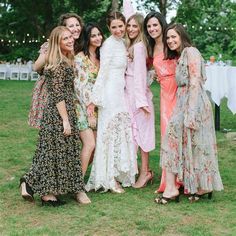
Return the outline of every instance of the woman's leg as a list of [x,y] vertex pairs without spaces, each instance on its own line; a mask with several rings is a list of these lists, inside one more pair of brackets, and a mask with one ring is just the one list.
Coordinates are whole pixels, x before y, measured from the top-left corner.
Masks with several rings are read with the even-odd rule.
[[149,152],[146,152],[141,149],[140,148],[141,156],[141,164],[140,173],[138,179],[134,185],[132,186],[135,188],[140,188],[145,187],[147,183],[151,180],[151,182],[153,178],[153,174],[149,169]]
[[95,148],[95,139],[93,131],[91,129],[87,129],[83,131],[80,131],[80,135],[82,142],[82,147],[81,154],[80,154],[83,177],[85,175],[88,165],[90,161],[91,156]]
[[169,198],[174,197],[178,195],[179,195],[179,191],[175,184],[176,176],[174,173],[170,172],[169,173],[166,169],[166,187],[163,193],[163,196]]

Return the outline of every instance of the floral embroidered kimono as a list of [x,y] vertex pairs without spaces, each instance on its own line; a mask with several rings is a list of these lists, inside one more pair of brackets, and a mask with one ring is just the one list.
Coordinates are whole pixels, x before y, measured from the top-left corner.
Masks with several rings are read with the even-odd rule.
[[125,71],[127,63],[126,50],[123,39],[118,39],[111,35],[103,44],[100,53],[100,69],[93,89],[92,98],[94,104],[98,106],[98,117],[97,138],[94,158],[90,176],[85,190],[97,189],[102,188],[106,191],[110,189],[115,189],[117,180],[125,187],[132,185],[135,181],[135,176],[137,172],[137,163],[134,145],[132,137],[131,121],[125,100],[125,95],[124,91],[125,83]]
[[166,133],[162,141],[161,150],[161,159],[160,163],[162,168],[166,168],[167,171],[177,174],[178,179],[184,183],[185,192],[192,193],[196,193],[200,189],[208,191],[216,190],[219,191],[223,189],[223,186],[218,168],[216,141],[211,104],[205,91],[203,85],[206,79],[205,72],[204,63],[200,53],[195,47],[186,47],[183,51],[176,67],[176,79],[178,88],[176,105],[168,125]]
[[[78,122],[77,122],[79,130],[81,131],[85,130],[89,128],[87,113],[86,109],[88,105],[92,102],[91,100],[91,96],[94,84],[95,83],[99,68],[90,60],[88,56],[78,55],[75,58],[76,66],[78,71],[78,75],[74,81],[76,98],[75,103]],[[95,112],[97,111],[95,108]]]

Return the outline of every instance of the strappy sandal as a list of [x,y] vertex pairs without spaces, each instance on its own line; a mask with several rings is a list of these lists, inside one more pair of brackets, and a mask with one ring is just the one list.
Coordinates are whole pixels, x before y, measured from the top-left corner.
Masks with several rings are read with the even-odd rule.
[[198,201],[202,198],[207,195],[207,197],[210,201],[212,198],[213,192],[211,191],[212,192],[208,192],[203,194],[199,194],[195,193],[196,194],[191,194],[189,198],[188,198],[191,204],[192,203]]
[[175,196],[170,198],[164,197],[163,195],[157,198],[154,199],[155,203],[163,205],[165,205],[172,201],[175,201],[177,204],[179,201],[179,197],[180,195]]

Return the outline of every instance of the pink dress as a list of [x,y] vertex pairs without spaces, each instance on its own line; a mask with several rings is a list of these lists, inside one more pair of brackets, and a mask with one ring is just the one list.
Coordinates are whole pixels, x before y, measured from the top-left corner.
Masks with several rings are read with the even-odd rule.
[[[175,79],[176,61],[177,60],[164,60],[164,53],[160,53],[154,57],[153,64],[156,73],[160,84],[161,89],[160,92],[160,101],[161,131],[161,139],[163,138],[166,131],[166,128],[176,103],[176,98],[177,84]],[[164,192],[166,184],[165,172],[164,168],[162,171],[161,183],[159,187],[158,192]]]
[[[152,101],[153,96],[151,91],[147,84],[146,52],[146,48],[142,42],[134,44],[134,54],[133,59],[128,58],[128,64],[125,76],[126,83],[125,88],[125,94],[126,100],[131,117],[132,123],[133,138],[136,145],[136,151],[139,146],[143,151],[148,152],[155,148],[155,137],[154,114],[154,109]],[[150,113],[149,115],[146,115],[140,108],[145,106],[149,107]]]

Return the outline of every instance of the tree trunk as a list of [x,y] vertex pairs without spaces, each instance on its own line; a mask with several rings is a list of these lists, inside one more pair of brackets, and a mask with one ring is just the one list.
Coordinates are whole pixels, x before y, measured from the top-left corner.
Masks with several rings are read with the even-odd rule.
[[159,0],[159,8],[161,13],[162,13],[164,17],[166,17],[167,11],[166,7],[167,9],[167,0]]

